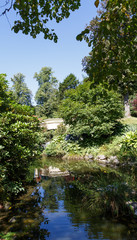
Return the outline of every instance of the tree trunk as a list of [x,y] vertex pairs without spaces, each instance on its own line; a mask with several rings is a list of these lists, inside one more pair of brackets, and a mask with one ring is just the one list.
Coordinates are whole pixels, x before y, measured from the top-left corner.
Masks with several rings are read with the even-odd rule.
[[129,97],[129,96],[128,92],[125,96],[124,94],[124,101],[125,113],[125,117],[130,117],[131,116],[130,111]]

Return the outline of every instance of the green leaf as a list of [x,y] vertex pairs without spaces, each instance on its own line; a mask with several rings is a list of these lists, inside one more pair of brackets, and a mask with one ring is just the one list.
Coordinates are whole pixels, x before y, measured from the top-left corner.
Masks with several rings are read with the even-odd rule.
[[97,8],[99,4],[99,0],[96,0],[94,3],[94,4]]

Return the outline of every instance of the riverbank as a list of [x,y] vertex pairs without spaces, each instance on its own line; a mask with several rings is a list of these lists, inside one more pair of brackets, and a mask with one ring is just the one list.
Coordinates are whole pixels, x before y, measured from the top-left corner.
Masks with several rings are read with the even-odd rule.
[[72,140],[70,137],[66,137],[66,132],[62,133],[62,131],[58,131],[53,134],[53,138],[49,141],[44,150],[43,154],[49,157],[61,157],[63,160],[68,159],[77,159],[81,160],[83,159],[91,161],[96,161],[106,165],[118,165],[126,161],[135,161],[137,156],[136,146],[137,138],[137,118],[131,117],[129,118],[121,119],[122,124],[120,129],[114,134],[101,142],[84,141],[84,142],[80,139],[76,139],[72,137]]

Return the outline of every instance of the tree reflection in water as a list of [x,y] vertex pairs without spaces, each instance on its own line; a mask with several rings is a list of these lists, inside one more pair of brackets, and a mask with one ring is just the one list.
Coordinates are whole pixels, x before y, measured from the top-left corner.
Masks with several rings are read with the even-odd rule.
[[[84,196],[82,190],[78,189],[75,183],[77,181],[77,177],[71,176],[67,176],[65,177],[45,178],[45,181],[42,181],[39,189],[39,193],[42,197],[41,205],[43,209],[45,208],[44,212],[44,216],[49,218],[48,230],[52,233],[51,234],[48,239],[68,239],[70,240],[77,239],[81,240],[86,239],[103,239],[124,240],[128,239],[127,229],[125,225],[104,219],[93,216],[89,210],[84,206],[83,201]],[[43,230],[44,226],[42,221],[41,226]]]
[[[39,195],[39,192],[37,188],[36,188],[34,192],[34,187],[31,187],[26,194],[21,197],[17,200],[15,204],[10,211],[0,213],[0,218],[1,222],[0,227],[0,232],[5,232],[9,233],[14,231],[15,235],[14,239],[21,240],[29,240],[40,240],[45,240],[50,234],[48,230],[44,226],[44,230],[40,228],[40,224],[43,220],[44,221],[44,225],[47,226],[48,222],[48,218],[47,220],[43,215],[43,210],[40,206],[40,203],[41,199]],[[13,238],[9,238],[7,239],[11,239]]]
[[[119,240],[123,240],[136,239],[125,225],[108,220],[104,218],[98,218],[93,211],[90,211],[87,206],[88,202],[85,204],[86,199],[85,195],[89,193],[86,189],[90,188],[93,182],[97,184],[96,172],[94,178],[90,173],[84,174],[51,177],[44,175],[45,170],[40,169],[34,173],[38,173],[34,176],[37,184],[36,188],[31,187],[26,195],[24,195],[18,200],[13,208],[5,214],[4,212],[0,217],[3,223],[0,227],[0,231],[15,232],[17,240],[25,239],[32,240],[43,240],[47,239],[58,240],[79,240],[96,239]],[[108,185],[108,177],[106,183]],[[84,186],[84,191],[81,190]]]

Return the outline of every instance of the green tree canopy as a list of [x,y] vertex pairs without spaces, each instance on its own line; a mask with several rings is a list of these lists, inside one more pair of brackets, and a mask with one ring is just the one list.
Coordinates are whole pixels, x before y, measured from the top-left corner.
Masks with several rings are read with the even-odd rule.
[[13,29],[15,33],[17,33],[21,30],[23,34],[30,34],[34,39],[41,31],[44,35],[44,38],[47,39],[54,40],[54,42],[57,42],[57,36],[53,29],[49,29],[47,25],[49,21],[55,20],[57,23],[61,21],[65,18],[68,18],[72,10],[73,11],[74,11],[80,7],[80,0],[54,0],[56,1],[50,0],[11,0],[7,1],[5,0],[5,3],[1,9],[1,15],[8,14],[6,13],[12,9],[16,12],[17,18],[17,19],[14,23]]
[[74,74],[70,73],[72,74],[70,74],[65,78],[63,82],[59,84],[59,98],[62,99],[64,98],[65,92],[67,90],[72,89],[70,88],[74,89],[78,86],[79,82],[79,81]]
[[13,95],[15,99],[16,102],[20,104],[25,105],[31,106],[31,102],[32,94],[30,90],[28,88],[25,82],[24,83],[25,79],[25,76],[21,73],[19,73],[15,75],[14,76],[11,80],[13,83],[12,87]]
[[58,104],[57,105],[58,99],[58,94],[57,85],[58,81],[57,80],[53,75],[52,69],[49,67],[43,67],[39,73],[35,73],[34,77],[38,82],[39,88],[36,93],[35,98],[37,104],[36,108],[37,114],[41,116],[52,117],[52,114],[57,110]]
[[130,1],[123,0],[119,1],[113,0],[115,1],[108,0],[104,10],[102,14],[95,19],[93,19],[83,34],[79,35],[78,39],[82,40],[83,37],[88,43],[90,46],[92,43],[92,50],[89,56],[84,59],[83,63],[84,69],[88,74],[94,88],[98,84],[103,83],[106,88],[110,89],[114,89],[119,91],[123,96],[125,104],[125,109],[128,110],[127,115],[130,114],[129,111],[128,95],[133,93],[137,88],[137,45],[137,4],[136,0]]
[[122,106],[120,96],[112,90],[111,91],[107,90],[101,85],[100,85],[95,88],[90,89],[91,82],[87,81],[79,85],[76,89],[72,89],[67,91],[67,98],[63,100],[61,104],[59,109],[60,111],[60,115],[70,127],[70,133],[79,136],[83,137],[85,140],[89,138],[94,141],[94,140],[101,139],[110,135],[115,131],[117,124],[117,120],[123,116]]

